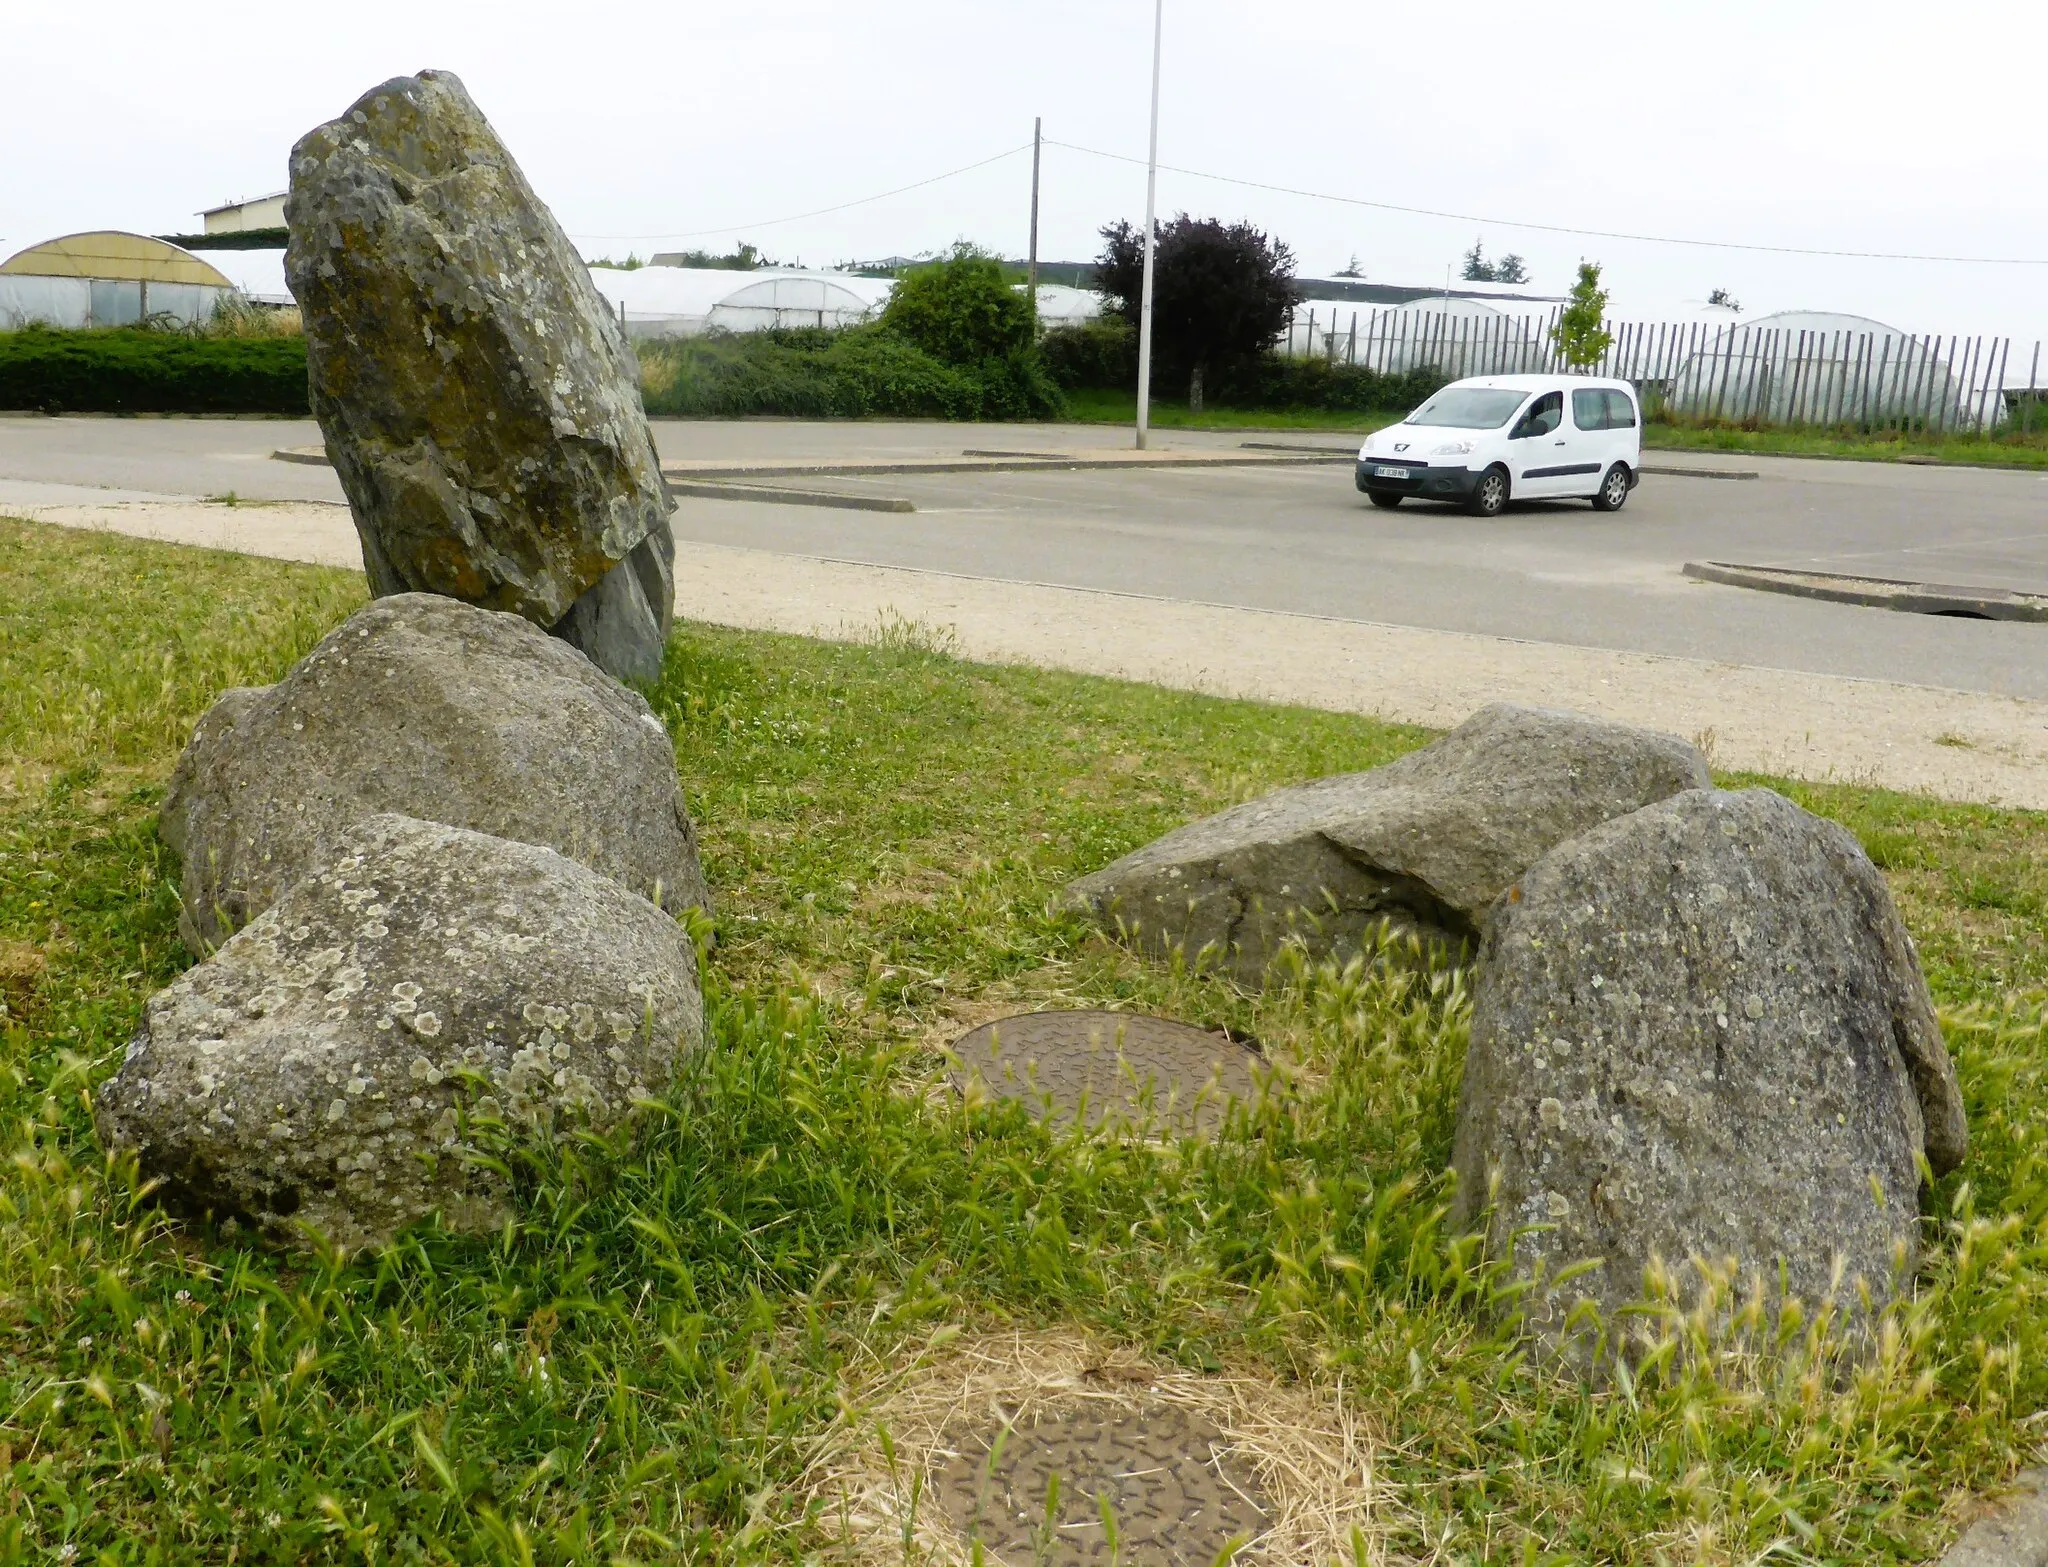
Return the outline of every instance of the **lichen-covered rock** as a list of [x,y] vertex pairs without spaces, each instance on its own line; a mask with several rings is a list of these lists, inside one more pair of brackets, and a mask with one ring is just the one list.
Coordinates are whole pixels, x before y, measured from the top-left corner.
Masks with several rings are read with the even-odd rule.
[[376,600],[331,634],[273,687],[232,689],[202,718],[175,771],[161,815],[161,835],[183,858],[181,934],[198,956],[258,914],[323,856],[335,835],[365,816],[387,810],[554,848],[671,910],[710,905],[667,731],[642,698],[601,673],[583,655],[516,616],[477,609],[434,594],[407,594]]
[[431,70],[377,86],[341,117],[306,134],[291,151],[286,270],[305,322],[311,403],[356,520],[373,594],[428,591],[523,616],[572,640],[613,675],[657,676],[674,600],[662,559],[672,555],[671,502],[641,404],[634,355],[578,255],[455,75]]
[[1781,1275],[1792,1296],[1856,1308],[1858,1279],[1880,1306],[1892,1293],[1895,1265],[1914,1266],[1919,1231],[1917,1158],[1923,1150],[1937,1173],[1961,1162],[1967,1141],[1960,1095],[1917,960],[1882,878],[1851,835],[1769,791],[1690,791],[1596,828],[1541,857],[1495,906],[1481,951],[1455,1145],[1456,1218],[1476,1224],[1495,1177],[1491,1238],[1503,1252],[1514,1230],[1540,1225],[1514,1242],[1518,1270],[1527,1276],[1590,1260],[1597,1266],[1530,1310],[1531,1325],[1555,1344],[1566,1340],[1563,1316],[1580,1296],[1610,1311],[1643,1297],[1646,1268],[1659,1259],[1685,1288],[1696,1279],[1691,1260],[1732,1261],[1773,1296]]
[[466,1120],[481,1116],[539,1136],[567,1123],[606,1128],[668,1082],[678,1058],[701,1043],[703,1021],[693,949],[685,932],[656,906],[551,850],[386,813],[358,823],[335,841],[333,856],[218,951],[151,998],[122,1068],[97,1094],[97,1124],[107,1147],[133,1151],[176,1206],[252,1223],[275,1241],[297,1242],[303,1225],[350,1247],[379,1243],[433,1211],[455,1230],[495,1229],[509,1211],[503,1182],[467,1157]]
[[1178,829],[1069,886],[1066,901],[1153,953],[1214,951],[1241,980],[1256,984],[1287,940],[1299,938],[1312,955],[1358,951],[1362,934],[1381,920],[1458,948],[1476,939],[1486,910],[1504,887],[1549,848],[1601,822],[1711,780],[1698,750],[1675,737],[1575,714],[1502,703],[1489,706],[1429,746],[1381,767],[1286,788]]

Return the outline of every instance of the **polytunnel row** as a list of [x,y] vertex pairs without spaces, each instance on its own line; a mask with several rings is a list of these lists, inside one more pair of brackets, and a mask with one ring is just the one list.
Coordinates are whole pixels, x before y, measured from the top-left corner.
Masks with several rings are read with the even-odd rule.
[[[692,336],[715,331],[744,332],[766,329],[804,327],[842,328],[871,321],[880,313],[894,287],[895,279],[790,269],[734,270],[662,266],[632,268],[592,267],[592,279],[632,337]],[[1038,294],[1040,320],[1051,326],[1090,318],[1100,311],[1092,292],[1041,283]]]

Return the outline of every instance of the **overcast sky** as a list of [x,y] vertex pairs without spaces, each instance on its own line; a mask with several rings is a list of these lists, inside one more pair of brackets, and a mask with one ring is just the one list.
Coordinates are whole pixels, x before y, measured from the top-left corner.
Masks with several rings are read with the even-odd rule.
[[[1377,281],[1435,285],[1473,240],[1527,257],[1537,290],[1561,293],[1581,255],[1602,262],[1622,314],[1654,316],[1725,287],[1752,312],[1804,307],[1867,313],[1910,331],[2048,333],[2048,5],[1957,0],[1937,8],[1872,0],[1721,0],[1716,6],[1471,0],[1456,6],[1166,0],[1161,161],[1189,170],[1488,219],[1435,219],[1162,173],[1160,208],[1251,219],[1291,245],[1305,274],[1326,275],[1351,259]],[[698,3],[358,0],[340,8],[217,0],[186,10],[125,0],[7,0],[0,27],[13,61],[0,102],[0,252],[81,228],[186,231],[200,208],[282,187],[290,142],[386,77],[429,66],[457,71],[587,256],[748,241],[808,264],[936,249],[960,237],[1018,255],[1026,240],[1030,157],[1022,153],[902,195],[788,223],[774,220],[871,196],[1025,145],[1037,113],[1050,139],[1143,159],[1152,15],[1150,0],[870,0]],[[1053,145],[1045,154],[1040,254],[1085,260],[1103,223],[1143,212],[1144,170]],[[1539,232],[1514,222],[1815,249],[2035,259],[2027,266],[1798,257]]]

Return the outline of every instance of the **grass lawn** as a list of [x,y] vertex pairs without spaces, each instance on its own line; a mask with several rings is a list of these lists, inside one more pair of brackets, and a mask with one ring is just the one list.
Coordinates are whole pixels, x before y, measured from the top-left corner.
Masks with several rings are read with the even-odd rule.
[[[1457,976],[1328,966],[1278,972],[1263,992],[1137,960],[1048,909],[1059,885],[1182,820],[1296,778],[1385,761],[1426,736],[1368,720],[957,661],[912,627],[854,646],[684,626],[653,699],[671,730],[721,907],[706,988],[711,1042],[630,1140],[534,1151],[519,1165],[523,1218],[491,1238],[416,1233],[381,1257],[280,1257],[164,1219],[91,1134],[90,1092],[117,1064],[145,996],[179,971],[174,862],[153,828],[164,780],[194,720],[226,684],[272,680],[363,597],[344,573],[0,521],[0,1352],[0,1563],[817,1561],[832,1515],[803,1478],[857,1368],[906,1360],[961,1329],[1077,1323],[1164,1363],[1310,1387],[1347,1407],[1376,1442],[1379,1497],[1365,1559],[1425,1562],[1924,1562],[1946,1542],[1963,1499],[2034,1456],[2048,1393],[2048,817],[1843,788],[1786,790],[1856,830],[1891,876],[1941,1002],[1972,1115],[1972,1160],[1927,1197],[1928,1262],[1872,1369],[1838,1381],[1805,1365],[1798,1331],[1782,1359],[1729,1359],[1679,1335],[1663,1361],[1596,1395],[1525,1362],[1486,1307],[1496,1276],[1441,1219],[1466,1007]],[[1013,1108],[967,1108],[936,1092],[934,1043],[997,1009],[1074,1002],[1142,1006],[1241,1029],[1303,1060],[1302,1087],[1208,1147],[1052,1136]]]
[[2038,432],[1997,439],[1978,436],[1918,437],[1843,434],[1793,429],[1749,431],[1736,428],[1701,427],[1652,421],[1645,431],[1646,445],[1662,449],[1727,451],[1831,457],[1857,460],[2048,468],[2048,437]]

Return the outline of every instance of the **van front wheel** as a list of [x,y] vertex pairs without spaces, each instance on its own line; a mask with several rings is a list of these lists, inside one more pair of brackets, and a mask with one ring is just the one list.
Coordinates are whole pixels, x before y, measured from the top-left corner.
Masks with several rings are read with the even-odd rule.
[[1495,465],[1481,475],[1466,509],[1473,515],[1484,518],[1498,517],[1504,510],[1510,496],[1509,479],[1506,469]]
[[1399,506],[1403,498],[1401,494],[1382,491],[1367,491],[1368,498],[1375,507],[1383,509],[1391,509]]
[[1592,499],[1593,509],[1603,512],[1612,512],[1620,510],[1626,502],[1631,488],[1629,470],[1624,464],[1616,463],[1609,468],[1602,481],[1601,486]]

